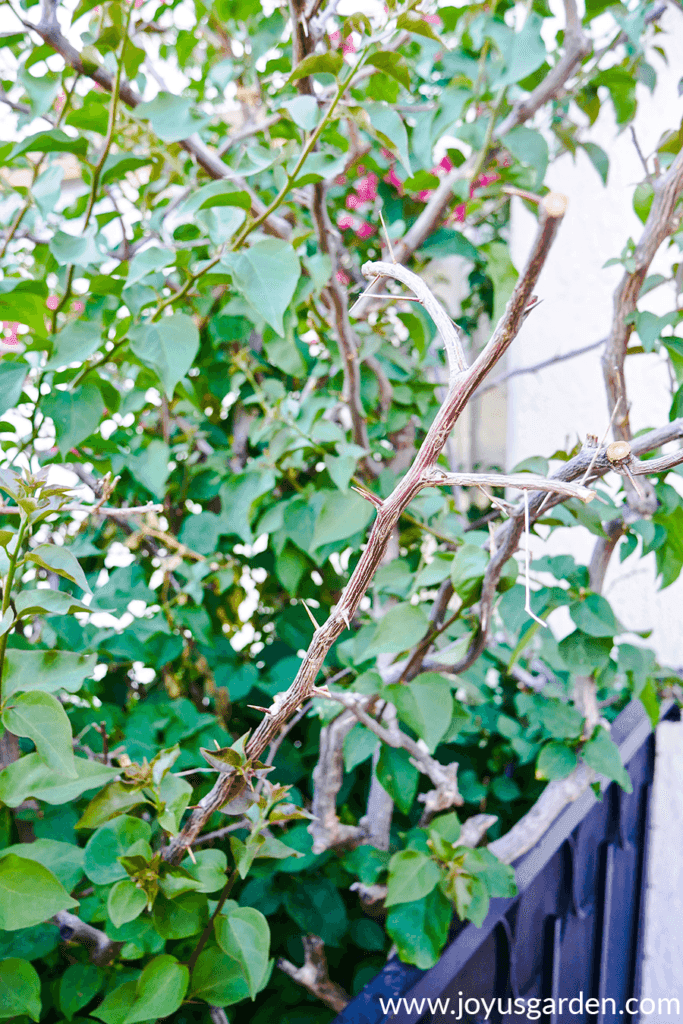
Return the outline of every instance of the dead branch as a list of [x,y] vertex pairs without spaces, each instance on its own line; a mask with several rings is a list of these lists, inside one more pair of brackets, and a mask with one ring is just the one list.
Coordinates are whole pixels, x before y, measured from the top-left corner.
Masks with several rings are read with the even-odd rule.
[[592,49],[591,43],[583,33],[575,0],[564,0],[566,25],[565,32],[565,52],[557,64],[528,96],[517,103],[496,130],[497,137],[501,138],[515,127],[525,122],[547,103],[559,94],[570,77],[578,68],[585,57],[589,55]]
[[620,412],[613,427],[616,439],[630,442],[631,436],[624,370],[624,362],[629,339],[635,326],[629,319],[636,310],[638,298],[646,275],[657,250],[674,228],[674,212],[683,188],[683,151],[677,155],[668,172],[654,182],[654,196],[650,212],[639,241],[633,254],[634,271],[625,273],[614,295],[612,324],[602,360],[604,379],[610,414],[620,402]]
[[504,835],[488,845],[489,851],[505,864],[512,863],[529,850],[539,841],[553,822],[567,805],[577,800],[598,777],[586,764],[579,764],[566,779],[549,782],[541,795],[532,808]]
[[[326,201],[326,186],[322,183],[313,185],[312,217],[322,252],[330,257],[332,264],[332,272],[328,283],[323,291],[323,297],[327,304],[332,317],[342,358],[344,383],[342,399],[349,409],[351,416],[354,442],[367,450],[369,445],[365,415],[360,395],[360,374],[357,337],[350,323],[347,292],[337,275],[341,269],[341,237],[330,221]],[[365,468],[372,470],[372,463],[365,459]]]
[[[361,269],[365,276],[370,277],[373,273],[377,278],[390,277],[400,281],[412,290],[420,303],[432,318],[438,330],[447,352],[451,383],[467,366],[459,331],[432,291],[420,277],[398,263],[377,263],[367,264]],[[396,300],[400,300],[403,296],[397,295]]]
[[[295,679],[287,691],[277,697],[247,745],[246,751],[248,758],[257,758],[304,701],[315,692],[315,682],[329,649],[348,625],[380,564],[392,533],[402,513],[424,486],[425,475],[435,466],[455,423],[479,384],[513,341],[523,321],[526,309],[566,208],[566,197],[551,192],[541,203],[538,232],[527,265],[517,282],[502,318],[489,342],[472,366],[454,376],[446,397],[428,431],[423,443],[407,473],[378,509],[368,541],[338,603],[324,624],[315,633]],[[187,824],[163,852],[167,860],[177,862],[199,834],[210,815],[230,800],[244,786],[240,777],[221,773],[212,790],[202,798]],[[438,782],[430,775],[436,786],[436,804],[448,798],[451,804],[458,797],[454,766],[444,767],[435,762],[439,775]],[[391,277],[394,264],[370,263],[364,269],[369,278],[381,273]]]
[[329,698],[342,704],[353,713],[356,718],[386,744],[397,749],[402,748],[408,752],[412,762],[418,770],[427,776],[436,788],[426,794],[421,795],[417,798],[425,804],[425,813],[434,814],[453,806],[458,806],[464,803],[457,786],[457,764],[443,765],[431,756],[423,740],[415,741],[397,728],[391,728],[391,719],[395,717],[395,710],[392,705],[387,705],[390,724],[386,727],[372,717],[366,709],[368,698],[351,690],[339,693],[329,694]]
[[[492,609],[498,583],[504,564],[516,552],[524,527],[524,504],[519,504],[508,519],[494,534],[496,550],[489,562],[484,576],[479,614],[479,628],[465,656],[457,663],[443,670],[458,673],[464,671],[474,663],[484,649],[490,629]],[[550,479],[569,481],[583,477],[589,468],[593,479],[602,477],[615,468],[614,463],[607,457],[608,445],[596,449],[595,442],[585,443],[577,455],[559,468]],[[636,438],[630,444],[631,454],[638,454],[653,450],[670,441],[683,437],[683,417]],[[532,524],[539,518],[542,505],[545,513],[554,505],[564,500],[562,496],[538,493],[529,497],[529,516]],[[639,464],[645,467],[649,465],[646,461]],[[661,460],[652,460],[656,464]]]
[[323,941],[318,936],[308,935],[302,937],[305,959],[303,967],[297,967],[289,961],[283,958],[277,959],[277,967],[299,984],[305,988],[335,1012],[340,1013],[350,1001],[350,997],[342,987],[330,980]]
[[314,819],[307,829],[313,838],[313,852],[319,854],[331,848],[340,849],[351,848],[360,844],[364,837],[364,830],[357,826],[345,825],[339,819],[336,812],[336,798],[342,783],[344,766],[343,755],[344,740],[356,723],[356,716],[348,710],[343,712],[321,730],[319,745],[319,755],[313,774],[313,800],[311,809]]
[[58,925],[62,939],[81,943],[89,950],[91,963],[105,965],[111,962],[121,949],[123,943],[110,940],[104,932],[83,921],[77,916],[66,911],[61,911],[54,915],[54,921]]
[[[427,485],[490,486],[561,494],[567,498],[574,497],[588,503],[596,497],[595,492],[586,487],[568,482],[544,478],[533,474],[507,474],[489,473],[475,474],[446,472],[436,467],[432,472]],[[683,462],[683,453],[680,458]]]
[[[40,10],[41,14],[38,24],[21,19],[27,29],[35,33],[64,58],[65,63],[82,75],[89,77],[108,92],[112,92],[114,85],[114,76],[101,66],[94,65],[90,60],[84,63],[82,56],[62,33],[56,15],[57,4],[52,0],[41,0]],[[220,157],[206,146],[197,133],[190,137],[180,141],[178,145],[193,156],[199,165],[215,180],[230,178],[240,187],[250,192],[245,181],[224,164]],[[291,228],[287,221],[272,213],[263,224],[272,234],[285,239],[291,238]],[[127,81],[121,81],[119,93],[122,101],[129,107],[133,109],[143,100]],[[256,217],[261,216],[267,207],[252,193],[252,211]]]
[[359,827],[364,830],[365,838],[364,843],[381,850],[388,850],[390,842],[390,833],[394,804],[392,799],[377,778],[376,770],[381,750],[379,746],[372,756],[372,771],[366,813],[360,820]]
[[575,358],[592,351],[605,344],[607,339],[603,338],[588,345],[555,356],[528,367],[516,368],[498,377],[479,388],[475,395],[479,396],[501,386],[509,380],[517,376],[538,372],[555,364]]

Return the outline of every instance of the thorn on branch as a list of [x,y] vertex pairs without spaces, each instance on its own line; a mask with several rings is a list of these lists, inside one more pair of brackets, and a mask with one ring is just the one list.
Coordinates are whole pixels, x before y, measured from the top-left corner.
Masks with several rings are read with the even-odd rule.
[[305,599],[302,599],[302,603],[315,629],[318,630],[320,627]]
[[352,486],[352,489],[363,498],[371,503],[376,508],[381,508],[383,503],[381,498],[379,496],[368,490],[359,486]]

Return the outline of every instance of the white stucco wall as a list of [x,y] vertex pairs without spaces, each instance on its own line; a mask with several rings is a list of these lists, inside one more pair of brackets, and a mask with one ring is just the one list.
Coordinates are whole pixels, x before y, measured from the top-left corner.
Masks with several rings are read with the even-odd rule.
[[[551,187],[569,196],[569,208],[536,291],[544,301],[528,319],[509,354],[509,368],[526,367],[605,337],[610,325],[613,293],[622,273],[621,267],[602,268],[607,260],[620,254],[629,237],[637,240],[643,228],[632,208],[633,185],[643,179],[643,170],[629,130],[618,133],[609,101],[589,136],[611,156],[607,189],[582,150],[574,162],[568,154],[552,166],[547,179]],[[535,373],[511,378],[508,387],[508,468],[531,454],[551,455],[555,449],[571,447],[588,433],[603,435],[609,422],[598,350]],[[647,643],[655,648],[662,661],[676,667],[683,666],[683,578],[661,593],[656,587],[653,555],[641,561],[635,557],[621,564],[614,558],[605,583],[605,593],[624,625],[653,631]],[[654,94],[639,85],[635,131],[644,155],[651,155],[664,131],[681,123],[683,100],[676,90],[683,66],[683,20],[679,12],[668,10],[662,22],[672,34],[664,39],[670,65],[656,58],[658,81]],[[627,361],[627,383],[633,432],[667,422],[670,403],[669,378],[664,359],[656,354],[630,357]],[[587,563],[595,540],[586,530],[560,530],[555,531],[546,547],[547,553],[570,551]],[[519,202],[513,213],[513,258],[519,269],[523,266],[535,228],[534,219]],[[638,307],[662,314],[675,307],[674,292],[666,285],[646,296]],[[666,265],[655,259],[651,273]]]

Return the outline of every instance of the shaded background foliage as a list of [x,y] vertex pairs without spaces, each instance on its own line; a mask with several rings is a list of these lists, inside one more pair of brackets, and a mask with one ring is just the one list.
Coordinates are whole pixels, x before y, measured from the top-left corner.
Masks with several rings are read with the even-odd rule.
[[[316,55],[303,56],[297,26],[301,10],[246,2],[93,4],[58,11],[47,1],[2,6],[12,24],[2,39],[2,99],[15,118],[2,155],[2,314],[5,324],[0,390],[4,500],[33,519],[28,557],[5,587],[5,657],[0,879],[11,863],[34,886],[49,886],[36,862],[79,902],[78,914],[118,944],[114,964],[91,963],[86,946],[62,944],[53,903],[17,931],[17,905],[3,904],[0,982],[20,977],[20,1000],[1,1015],[49,1022],[93,1015],[109,1024],[173,1015],[175,1021],[207,1020],[207,1005],[235,1005],[231,1020],[325,1022],[332,1011],[260,959],[270,931],[270,956],[302,962],[302,933],[323,938],[332,977],[353,994],[383,965],[392,941],[408,961],[428,967],[445,943],[453,911],[440,886],[417,797],[431,787],[403,751],[384,746],[359,723],[344,740],[345,775],[336,802],[342,824],[356,825],[365,813],[372,770],[395,802],[389,850],[313,851],[306,819],[293,809],[269,827],[271,848],[238,879],[220,921],[254,928],[261,941],[246,954],[217,932],[205,948],[186,1004],[186,970],[230,865],[244,854],[225,834],[196,843],[199,867],[165,875],[156,855],[213,782],[200,749],[229,748],[262,720],[260,710],[292,681],[314,630],[303,602],[324,622],[353,570],[374,514],[354,483],[385,499],[403,474],[440,406],[445,362],[431,322],[420,306],[402,300],[352,320],[359,354],[355,396],[333,296],[363,290],[361,265],[381,254],[380,209],[397,248],[429,212],[446,177],[451,190],[416,249],[402,254],[418,272],[443,256],[461,256],[468,289],[457,321],[475,354],[489,326],[501,315],[517,275],[508,252],[510,188],[543,194],[548,162],[582,147],[596,167],[596,188],[608,179],[609,157],[591,138],[591,127],[606,102],[624,128],[636,113],[636,82],[656,84],[649,51],[666,46],[653,3],[587,3],[581,28],[569,4],[567,25],[545,4],[394,5],[351,16],[319,12]],[[446,764],[457,761],[462,818],[484,811],[497,817],[488,834],[501,836],[531,807],[547,782],[571,773],[578,757],[629,785],[604,729],[584,737],[584,715],[571,703],[574,676],[592,675],[608,722],[634,693],[656,721],[659,694],[674,682],[650,651],[626,638],[606,599],[591,591],[588,570],[566,555],[534,562],[533,611],[542,618],[565,606],[576,629],[559,642],[528,617],[514,561],[501,576],[494,631],[481,658],[459,675],[448,674],[475,633],[493,507],[432,487],[412,502],[356,619],[326,660],[326,680],[395,703],[402,726]],[[295,807],[310,809],[321,728],[340,707],[317,697],[274,752],[272,777]],[[628,519],[621,558],[656,550],[663,586],[680,574],[683,501],[661,474],[654,516]],[[421,643],[434,602],[451,581],[451,621],[433,641],[438,670],[386,687],[378,670]],[[675,382],[670,419],[683,413],[677,290],[669,316],[634,313],[641,349],[667,348]],[[476,920],[501,879],[480,851],[469,853],[458,910]],[[603,490],[604,505],[567,501],[542,522],[586,528],[600,538],[624,496]],[[529,120],[517,116],[520,102],[552,74],[575,32],[586,33],[570,78]],[[392,853],[391,885],[424,893],[369,914],[349,887],[382,881]],[[35,724],[38,705],[53,730],[65,710],[74,740],[50,753]],[[39,678],[58,697],[34,699],[25,736],[16,717]],[[16,559],[16,513],[2,532],[5,580]],[[654,192],[650,173],[634,191],[634,208],[645,222]],[[543,452],[519,468],[543,473],[573,452]],[[656,154],[665,170],[681,149],[674,124]],[[459,836],[452,814],[441,823],[447,863]],[[81,54],[78,70],[55,32],[55,17]],[[314,216],[317,194],[336,228],[322,234]],[[155,505],[145,514],[91,512],[97,503],[113,510]],[[634,244],[627,239],[619,259],[629,273]],[[226,815],[215,813],[205,832],[226,829]],[[248,843],[240,809],[232,838]],[[672,278],[678,281],[678,235],[673,235]],[[51,503],[44,512],[29,503],[40,495]],[[11,471],[24,472],[23,495]]]

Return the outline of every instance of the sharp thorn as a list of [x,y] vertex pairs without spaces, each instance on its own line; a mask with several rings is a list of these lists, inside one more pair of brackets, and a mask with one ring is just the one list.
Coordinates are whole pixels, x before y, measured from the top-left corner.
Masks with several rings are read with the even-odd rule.
[[252,709],[257,710],[265,714],[270,714],[270,710],[267,708],[261,706],[253,705],[247,705],[248,707]]
[[304,607],[316,630],[320,628],[318,623],[308,605],[306,601],[302,598],[302,603]]

